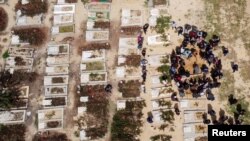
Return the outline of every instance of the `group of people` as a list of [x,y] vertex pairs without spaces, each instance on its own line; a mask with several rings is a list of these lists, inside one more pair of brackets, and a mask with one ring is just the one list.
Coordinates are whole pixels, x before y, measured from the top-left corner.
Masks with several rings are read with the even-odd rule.
[[[138,49],[142,50],[141,51],[142,58],[141,61],[140,66],[141,64],[142,73],[141,78],[142,76],[142,88],[144,92],[145,93],[146,93],[145,84],[145,83],[147,76],[147,68],[146,66],[148,62],[147,61],[145,58],[146,54],[146,48],[142,48],[144,37],[142,37],[142,33],[140,33],[137,38],[138,44]],[[144,24],[143,28],[142,26],[144,34],[146,34],[147,30],[149,26],[149,24],[147,23],[145,24]]]
[[[176,30],[179,35],[183,35],[183,40],[180,46],[177,46],[175,50],[172,52],[170,60],[171,60],[170,75],[171,77],[177,84],[180,96],[185,96],[185,90],[191,90],[193,97],[199,97],[202,95],[206,95],[208,100],[214,100],[214,96],[211,91],[212,88],[220,86],[220,82],[217,81],[223,77],[221,59],[220,59],[214,55],[213,50],[215,48],[217,48],[220,41],[220,37],[214,34],[207,42],[206,40],[208,33],[204,31],[200,30],[194,25],[185,24],[184,27],[180,26],[176,27],[176,23],[172,21],[172,28]],[[195,78],[189,78],[191,74],[185,67],[185,59],[188,59],[192,57],[196,57],[199,54],[201,58],[205,60],[207,63],[206,65],[205,63],[200,66],[195,62],[193,64],[193,74],[198,75],[202,73],[204,74]],[[227,55],[229,51],[226,47],[222,46],[222,51],[224,55]],[[188,79],[183,79],[184,76]]]

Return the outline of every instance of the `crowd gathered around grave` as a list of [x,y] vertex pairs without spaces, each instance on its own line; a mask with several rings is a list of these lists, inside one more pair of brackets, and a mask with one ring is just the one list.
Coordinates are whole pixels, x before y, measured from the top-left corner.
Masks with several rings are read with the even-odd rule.
[[[183,36],[183,42],[173,50],[171,56],[170,77],[175,81],[179,91],[179,95],[184,98],[185,94],[185,90],[190,90],[193,97],[199,97],[206,94],[208,100],[214,100],[214,96],[212,93],[211,89],[220,86],[220,82],[218,80],[223,77],[221,59],[215,56],[214,51],[217,47],[219,49],[220,37],[216,35],[212,35],[211,39],[207,39],[208,34],[206,31],[200,30],[194,25],[185,24],[182,28],[182,25],[177,27],[175,22],[172,22],[172,29],[176,30],[177,34]],[[185,60],[188,60],[193,57],[197,57],[197,55],[205,62],[199,66],[195,61],[193,64],[193,72],[189,72],[186,68]],[[222,46],[222,52],[225,57],[230,51],[224,46]],[[234,63],[232,65],[233,72],[238,71],[238,65]],[[167,76],[163,78],[167,79]]]

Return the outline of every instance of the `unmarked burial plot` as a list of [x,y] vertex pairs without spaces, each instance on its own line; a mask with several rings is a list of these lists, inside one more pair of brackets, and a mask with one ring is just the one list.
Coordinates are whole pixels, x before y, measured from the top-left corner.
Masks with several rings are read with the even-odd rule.
[[121,92],[123,97],[125,98],[134,97],[138,97],[140,96],[140,92],[141,82],[140,84],[139,80],[129,80],[127,81],[123,80],[119,82],[118,85],[119,89],[118,87],[119,92]]

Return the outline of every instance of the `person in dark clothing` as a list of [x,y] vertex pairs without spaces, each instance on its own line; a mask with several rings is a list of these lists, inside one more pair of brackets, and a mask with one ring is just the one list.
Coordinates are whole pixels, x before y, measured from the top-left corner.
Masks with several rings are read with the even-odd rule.
[[207,32],[203,32],[202,38],[203,36],[204,40],[207,36],[208,35]]
[[147,73],[145,71],[142,75],[143,82],[147,81],[146,80]]
[[180,27],[177,27],[178,36],[182,34],[183,32],[183,27],[179,26]]
[[191,31],[196,32],[198,32],[198,30],[197,26],[193,25],[191,27]]
[[176,82],[180,82],[182,78],[181,75],[177,74],[174,75],[174,79]]
[[141,62],[141,66],[146,66],[148,62],[146,59],[142,59]]
[[207,89],[206,93],[207,99],[213,101],[215,98],[210,89]]
[[202,122],[205,124],[210,124],[211,122],[211,120],[209,119],[207,119]]
[[189,84],[186,79],[183,83],[184,88],[185,90],[189,89]]
[[188,31],[192,29],[192,26],[188,24],[185,24],[184,27],[184,29]]
[[112,85],[111,84],[107,84],[105,88],[105,91],[111,93],[112,89]]
[[214,55],[212,54],[210,54],[207,59],[208,64],[211,65],[211,63],[212,63],[214,59]]
[[143,30],[146,35],[147,30],[149,26],[149,24],[147,22],[145,25],[144,23]]
[[171,100],[174,101],[178,101],[177,94],[175,91],[171,96]]
[[213,35],[212,38],[212,42],[216,44],[218,44],[220,41],[220,37],[216,35]]
[[210,116],[215,116],[216,114],[216,112],[212,109],[208,111],[208,114],[212,115]]
[[237,103],[238,101],[236,98],[235,99],[233,94],[230,94],[228,97],[229,104],[232,105]]
[[153,117],[152,116],[148,116],[147,119],[148,124],[149,123],[153,123]]
[[204,38],[204,40],[207,36],[207,32],[203,31],[201,31],[202,33],[202,38]]
[[233,72],[238,71],[238,65],[237,64],[233,64],[232,66]]
[[178,89],[179,95],[180,97],[184,97],[185,95],[184,89]]
[[221,70],[222,68],[222,66],[221,59],[218,59],[215,63],[215,65],[216,69]]
[[227,48],[224,46],[222,46],[222,51],[224,56],[226,56],[229,52],[228,48]]
[[178,70],[178,73],[183,76],[184,74],[185,76],[185,72],[186,72],[184,67],[182,66],[180,66]]
[[177,55],[181,55],[181,49],[178,45],[175,50]]
[[143,48],[141,53],[144,58],[146,54],[146,48]]
[[176,115],[180,115],[180,112],[177,102],[174,106],[174,108]]
[[202,72],[207,73],[208,73],[209,69],[208,68],[205,64],[202,64],[201,69]]
[[185,62],[184,59],[180,58],[179,62],[180,66],[185,66]]

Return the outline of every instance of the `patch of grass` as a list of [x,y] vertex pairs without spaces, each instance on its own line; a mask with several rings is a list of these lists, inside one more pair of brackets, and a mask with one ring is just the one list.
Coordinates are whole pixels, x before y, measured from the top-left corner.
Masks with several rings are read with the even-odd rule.
[[171,17],[169,16],[162,16],[158,18],[157,19],[157,24],[155,28],[156,32],[161,34],[165,34],[165,31],[169,29],[170,25],[170,23]]
[[88,1],[90,0],[81,0],[81,1],[84,5],[90,2]]
[[34,122],[37,129],[38,127],[38,114],[36,114],[35,117],[35,122]]
[[[171,83],[170,70],[170,66],[168,65],[163,65],[159,67],[158,66],[157,71],[162,73],[166,75],[169,83],[170,81]],[[159,78],[161,83],[163,80],[162,76],[163,77],[163,76],[164,75],[160,76],[161,77]]]
[[234,94],[235,87],[234,84],[235,80],[232,72],[230,71],[224,71],[223,73],[224,75],[223,82],[222,82],[220,87],[219,90],[219,98],[220,100],[224,100],[227,99],[230,94]]
[[161,117],[164,122],[166,122],[166,121],[170,123],[173,123],[174,117],[174,112],[171,110],[163,111],[162,109],[161,113]]
[[219,35],[225,40],[229,42],[233,42],[235,38],[239,37],[240,34],[241,36],[241,24],[245,17],[246,1],[247,0],[229,0],[225,1],[211,0],[206,0],[205,3],[205,15],[206,17],[205,28],[209,33],[207,38],[210,39],[211,35],[215,34]]
[[145,0],[144,3],[144,7],[148,7],[148,0]]
[[166,64],[170,63],[170,58],[169,60],[170,56],[168,55],[164,56],[160,61],[161,63]]
[[143,124],[142,117],[143,116],[142,109],[144,106],[145,102],[143,101],[135,101],[131,102],[127,102],[126,104],[128,104],[129,107],[126,105],[126,109],[117,111],[113,117],[113,121],[111,127],[111,141],[136,141],[138,137],[142,131],[142,128],[141,128]]
[[103,62],[97,61],[95,62],[90,62],[86,63],[86,70],[89,70],[87,71],[92,70],[103,70],[104,69],[104,65]]
[[5,60],[6,59],[10,56],[9,55],[8,51],[5,51],[2,56]]
[[159,72],[164,73],[169,73],[170,67],[169,65],[163,65],[157,68],[158,73]]
[[68,25],[70,26],[60,26],[59,29],[59,33],[65,33],[70,32],[74,32],[74,26],[72,25]]
[[6,39],[5,37],[2,41],[5,43],[8,41],[7,37]]
[[164,99],[160,99],[158,100],[159,106],[165,107],[163,106],[167,106],[167,108],[171,108],[172,104],[171,101],[167,101]]
[[106,74],[90,73],[89,78],[90,81],[104,81],[105,80]]
[[243,124],[250,124],[250,113],[249,106],[249,102],[246,101],[245,97],[241,97],[243,98],[240,98],[236,104],[230,105],[228,107],[227,111],[232,115],[234,115],[234,113],[240,114],[239,113],[237,109],[237,105],[241,105],[242,110],[245,110],[245,113],[239,117],[239,118],[243,120]]
[[160,135],[151,136],[150,139],[152,141],[171,141],[172,137],[171,135],[159,134]]

